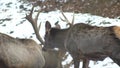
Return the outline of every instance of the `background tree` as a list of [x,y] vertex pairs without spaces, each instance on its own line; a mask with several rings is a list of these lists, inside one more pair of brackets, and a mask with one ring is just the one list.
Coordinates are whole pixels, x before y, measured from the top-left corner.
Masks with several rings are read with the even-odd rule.
[[36,0],[23,0],[24,2],[27,1],[32,2],[36,2],[36,5],[38,5],[43,9],[44,9],[45,12],[57,10],[59,10],[61,7],[63,11],[72,12],[70,11],[75,11],[76,13],[80,12],[78,13],[90,13],[94,15],[98,15],[106,17],[112,17],[112,18],[120,16],[120,7],[119,9],[120,5],[120,0],[38,0],[40,1]]

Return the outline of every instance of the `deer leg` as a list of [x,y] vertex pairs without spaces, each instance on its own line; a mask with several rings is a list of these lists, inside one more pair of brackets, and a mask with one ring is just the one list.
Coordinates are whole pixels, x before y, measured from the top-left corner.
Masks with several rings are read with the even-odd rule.
[[74,64],[74,68],[79,68],[79,62],[81,62],[77,59],[78,57],[74,58],[73,57]]
[[111,57],[111,58],[116,64],[120,66],[120,59],[118,59]]
[[119,47],[117,48],[116,49],[112,51],[112,55],[110,57],[114,62],[120,66],[120,52]]
[[[111,56],[110,57],[114,62],[120,66],[120,53],[116,52],[118,53],[115,53]],[[120,51],[119,50],[119,52],[120,52]]]
[[89,65],[89,60],[85,58],[84,60],[83,58],[83,67],[81,68],[90,68],[88,67]]

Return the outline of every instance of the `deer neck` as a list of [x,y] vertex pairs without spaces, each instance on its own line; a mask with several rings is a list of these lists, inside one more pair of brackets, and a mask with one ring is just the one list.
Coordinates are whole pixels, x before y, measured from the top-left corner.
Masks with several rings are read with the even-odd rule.
[[[53,46],[55,43],[56,48],[65,49],[64,44],[65,39],[67,35],[69,28],[67,29],[61,29],[56,32],[55,30],[56,34],[55,32],[54,35],[51,37],[53,37],[55,42],[54,42]],[[57,46],[56,47],[56,45],[57,45]]]

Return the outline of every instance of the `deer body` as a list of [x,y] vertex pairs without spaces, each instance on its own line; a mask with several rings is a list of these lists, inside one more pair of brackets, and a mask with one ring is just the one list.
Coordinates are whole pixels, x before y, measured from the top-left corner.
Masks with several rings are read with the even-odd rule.
[[[106,57],[108,56],[112,58],[114,62],[118,64],[119,65],[120,65],[120,61],[119,63],[120,57],[119,59],[120,55],[120,49],[119,51],[120,47],[119,38],[120,34],[118,34],[116,30],[119,30],[116,28],[120,28],[118,27],[113,26],[109,27],[99,27],[87,25],[88,24],[78,23],[80,24],[76,24],[71,27],[70,28],[65,30],[66,29],[61,29],[47,28],[45,29],[48,30],[48,29],[50,30],[46,32],[45,39],[46,42],[45,43],[46,46],[44,46],[49,48],[49,46],[54,47],[56,47],[65,46],[65,47],[72,56],[74,61],[75,67],[75,68],[79,68],[79,65],[80,59],[83,59],[83,64],[85,63],[89,64],[88,63],[89,61],[87,60],[102,60]],[[83,68],[85,68],[88,67],[83,65]],[[55,46],[51,46],[53,45],[53,42]],[[47,26],[50,25],[49,23]]]
[[[108,56],[112,58],[113,59],[113,61],[115,60],[115,62],[119,65],[120,65],[120,62],[118,62],[120,59],[120,58],[118,58],[120,54],[119,48],[120,50],[120,45],[119,40],[116,33],[115,34],[115,30],[114,27],[116,26],[108,27],[100,27],[92,26],[85,24],[84,24],[80,23],[82,24],[77,24],[72,27],[69,31],[65,42],[65,46],[71,54],[74,60],[77,62],[77,60],[80,60],[75,58],[78,57],[82,59],[83,57],[83,59],[87,58],[88,59],[99,60],[97,59],[101,60]],[[78,63],[75,64],[77,65],[76,68],[78,67]],[[118,28],[120,28],[119,26]],[[113,58],[115,58],[114,60]],[[116,61],[115,59],[117,59]]]
[[44,66],[45,62],[44,58],[42,54],[41,48],[35,41],[28,39],[16,39],[4,34],[0,33],[0,68],[32,68],[30,67],[35,68],[42,68]]

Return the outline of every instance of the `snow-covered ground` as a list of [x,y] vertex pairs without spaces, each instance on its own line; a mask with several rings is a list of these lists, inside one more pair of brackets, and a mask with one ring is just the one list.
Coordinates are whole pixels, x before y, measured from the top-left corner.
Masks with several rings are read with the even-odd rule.
[[[23,11],[18,7],[22,4],[20,3],[19,3],[15,0],[0,0],[0,32],[3,33],[7,34],[14,37],[23,38],[31,38],[35,40],[39,43],[39,42],[36,38],[32,27],[30,23],[24,18],[27,13],[30,13],[28,12]],[[79,14],[75,14],[75,23],[79,23],[83,22],[87,23],[90,22],[90,24],[100,26],[105,26],[118,25],[119,27],[120,23],[120,20],[118,19],[113,19],[105,18],[98,16],[94,16],[89,14],[85,14],[77,13]],[[63,19],[63,17],[60,11],[58,10],[59,11],[54,11],[46,13],[40,13],[40,14],[38,22],[39,23],[41,22],[42,23],[40,33],[42,37],[44,37],[45,31],[44,25],[47,20],[51,22],[51,23],[54,28],[54,23],[58,21],[59,21],[60,25],[61,25],[62,29],[66,28],[66,23],[62,21],[61,21],[60,17],[62,17]],[[90,65],[89,63],[90,68],[120,68],[119,66],[114,63],[113,62],[109,57],[107,58],[103,61],[98,61],[96,62],[90,61]],[[67,18],[71,21],[73,16],[73,13],[68,13],[66,12],[65,14]],[[68,63],[72,60],[71,56],[67,56],[69,57],[62,63],[64,64]],[[4,20],[1,20],[6,18],[10,18],[11,20],[3,22],[2,21]],[[111,22],[111,24],[99,24],[102,22],[107,22],[107,23]],[[7,4],[10,4],[10,6],[7,6]],[[31,6],[27,7],[30,8],[31,8]],[[73,66],[70,67],[73,68]],[[80,64],[82,64],[81,62]],[[95,24],[92,24],[93,23]]]

